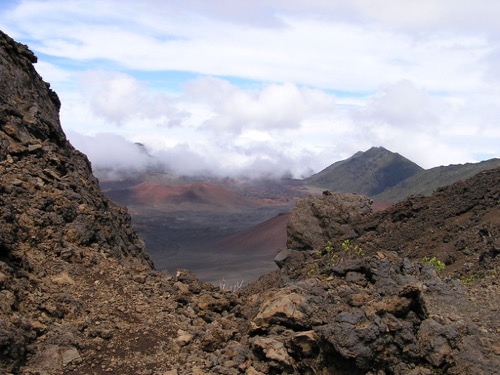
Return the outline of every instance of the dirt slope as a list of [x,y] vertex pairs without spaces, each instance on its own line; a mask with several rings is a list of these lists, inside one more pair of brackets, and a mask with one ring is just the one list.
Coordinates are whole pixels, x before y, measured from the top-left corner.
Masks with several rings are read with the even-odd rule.
[[290,214],[288,213],[283,213],[268,220],[216,243],[214,246],[227,252],[252,253],[258,253],[263,255],[268,254],[275,254],[278,249],[282,249],[286,247],[286,229]]

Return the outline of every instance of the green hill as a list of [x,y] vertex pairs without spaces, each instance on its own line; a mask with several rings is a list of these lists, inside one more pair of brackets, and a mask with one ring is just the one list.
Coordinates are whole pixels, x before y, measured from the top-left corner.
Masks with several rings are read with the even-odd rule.
[[424,169],[413,162],[397,153],[394,153],[382,147],[374,147],[364,152],[359,152],[347,159],[333,164],[322,171],[304,180],[307,184],[327,189],[333,192],[353,192],[373,196],[381,193],[423,170]]

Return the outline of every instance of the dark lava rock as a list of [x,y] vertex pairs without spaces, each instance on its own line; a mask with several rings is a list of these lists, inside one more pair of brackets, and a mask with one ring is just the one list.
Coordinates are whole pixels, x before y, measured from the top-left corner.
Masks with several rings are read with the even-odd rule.
[[324,193],[322,196],[309,196],[298,201],[289,221],[287,231],[287,248],[295,250],[309,250],[321,248],[330,240],[334,238],[351,239],[355,238],[359,236],[356,225],[372,212],[370,198],[357,194]]

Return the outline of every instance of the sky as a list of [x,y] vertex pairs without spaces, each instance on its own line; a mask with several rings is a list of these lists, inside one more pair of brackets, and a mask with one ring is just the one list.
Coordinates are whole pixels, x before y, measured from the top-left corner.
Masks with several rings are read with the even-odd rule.
[[37,70],[58,94],[62,102],[61,123],[71,143],[89,156],[95,169],[139,171],[159,165],[174,173],[191,175],[210,174],[221,176],[281,176],[306,177],[356,153],[378,145],[401,154],[425,168],[484,160],[500,156],[500,2],[496,0],[198,0],[44,0],[0,0],[0,29],[30,48],[38,57]]

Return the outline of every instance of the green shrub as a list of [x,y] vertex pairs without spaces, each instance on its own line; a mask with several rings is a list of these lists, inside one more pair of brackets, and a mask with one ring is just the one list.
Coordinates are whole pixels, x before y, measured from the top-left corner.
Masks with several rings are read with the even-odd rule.
[[364,256],[363,250],[357,245],[351,243],[350,240],[346,239],[341,244],[339,249],[335,249],[331,241],[327,241],[326,245],[320,250],[316,251],[316,257],[319,258],[318,262],[314,263],[312,268],[307,274],[312,275],[318,271],[320,267],[330,266],[334,266],[340,263],[346,259],[360,258]]
[[437,259],[436,257],[427,257],[427,256],[422,259],[422,263],[424,264],[428,264],[433,266],[439,271],[443,270],[445,268],[445,264]]

